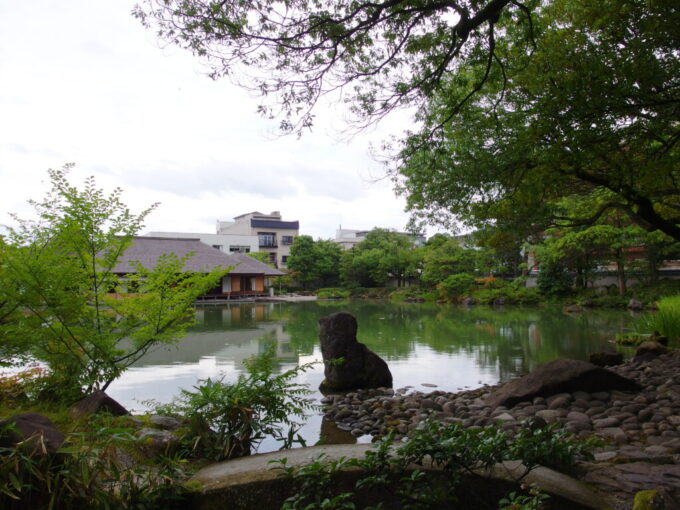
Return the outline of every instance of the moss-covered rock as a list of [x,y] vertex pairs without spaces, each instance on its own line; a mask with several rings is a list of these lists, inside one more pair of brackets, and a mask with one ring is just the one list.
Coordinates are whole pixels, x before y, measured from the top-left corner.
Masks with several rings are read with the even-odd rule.
[[670,496],[664,489],[656,489],[654,490],[643,490],[636,493],[633,504],[633,510],[675,510],[680,509],[680,506],[675,499]]

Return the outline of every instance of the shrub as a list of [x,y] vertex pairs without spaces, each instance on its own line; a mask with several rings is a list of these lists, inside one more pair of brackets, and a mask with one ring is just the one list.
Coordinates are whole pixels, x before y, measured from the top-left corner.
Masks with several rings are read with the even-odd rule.
[[316,290],[316,296],[320,299],[345,299],[350,297],[350,291],[346,289],[336,288],[324,288]]
[[461,295],[467,294],[474,285],[475,283],[475,279],[472,275],[465,273],[460,273],[458,274],[450,275],[437,286],[447,298],[455,298]]
[[558,262],[554,262],[546,260],[541,263],[540,271],[538,275],[537,282],[538,287],[543,294],[550,295],[562,295],[570,293],[572,289],[573,279],[569,274],[565,266]]
[[172,510],[186,507],[188,492],[181,483],[186,477],[183,462],[163,457],[156,459],[154,466],[140,466],[130,467],[120,460],[118,449],[133,448],[137,440],[124,428],[99,427],[88,433],[73,433],[68,436],[63,446],[56,455],[43,455],[26,446],[27,441],[12,447],[0,447],[0,508],[10,508],[18,510],[76,509],[113,510],[155,510],[160,508]]
[[307,397],[311,393],[305,385],[294,382],[296,376],[312,367],[313,363],[299,366],[274,376],[274,345],[271,345],[264,354],[244,362],[246,373],[239,376],[236,382],[232,384],[206,379],[194,387],[194,391],[182,390],[181,395],[170,404],[156,407],[158,412],[184,418],[189,424],[189,429],[182,441],[188,454],[196,455],[217,461],[247,455],[258,447],[264,438],[269,436],[282,443],[282,448],[290,448],[295,442],[305,446],[304,439],[296,433],[302,425],[297,420],[305,417],[308,410],[315,407]]

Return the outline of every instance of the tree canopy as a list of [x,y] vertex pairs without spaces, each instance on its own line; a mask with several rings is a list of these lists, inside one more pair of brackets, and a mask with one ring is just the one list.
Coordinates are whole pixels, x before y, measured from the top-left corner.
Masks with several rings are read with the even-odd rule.
[[[143,0],[133,13],[147,26],[156,28],[160,39],[190,50],[207,61],[214,78],[226,76],[262,95],[262,114],[282,117],[283,131],[299,131],[313,124],[313,109],[322,95],[332,92],[348,104],[360,126],[370,124],[398,107],[414,107],[416,126],[396,147],[387,144],[388,154],[395,155],[391,169],[398,191],[405,195],[415,220],[446,223],[455,218],[475,227],[502,225],[509,231],[535,232],[551,227],[591,225],[614,208],[647,230],[658,230],[680,241],[680,200],[678,142],[680,135],[680,8],[674,0],[546,0],[479,0],[388,0],[378,1],[309,0],[228,2],[213,0]],[[565,197],[579,197],[589,206],[576,215],[560,201]]]
[[[463,107],[457,116],[451,117],[451,109],[465,94],[455,77],[448,78],[448,89],[432,100],[424,131],[405,139],[394,175],[414,214],[420,220],[439,221],[451,214],[473,226],[506,223],[520,230],[590,225],[614,209],[648,230],[659,230],[680,241],[680,174],[678,142],[680,133],[680,9],[676,2],[627,0],[592,2],[581,0],[553,0],[532,12],[537,49],[528,55],[517,35],[515,44],[508,38],[496,45],[500,63],[492,69],[485,88]],[[502,16],[498,28],[512,33],[513,19]],[[475,74],[487,72],[483,61],[469,71]],[[441,130],[434,131],[429,127],[445,124]]]
[[407,235],[379,228],[375,228],[366,235],[365,239],[343,254],[340,269],[341,278],[346,284],[364,287],[373,287],[382,286],[392,280],[399,286],[404,285],[408,279],[420,276],[421,252],[413,248],[413,241]]
[[[407,106],[426,107],[428,98],[469,58],[484,55],[490,62],[497,58],[495,51],[497,39],[506,37],[505,31],[497,31],[496,24],[502,12],[514,18],[530,40],[531,24],[528,8],[519,0],[449,1],[434,0],[326,1],[290,0],[283,2],[260,0],[227,2],[214,0],[143,0],[133,12],[146,26],[156,28],[160,39],[190,50],[207,61],[213,77],[226,76],[263,96],[262,114],[269,115],[283,114],[282,127],[286,131],[303,129],[313,123],[313,108],[322,95],[336,91],[347,101],[360,124],[370,124],[397,107]],[[467,81],[463,86],[471,92],[482,87],[484,79]]]
[[339,265],[342,254],[342,248],[336,243],[331,240],[325,240],[319,239],[315,242],[311,236],[302,235],[296,237],[290,249],[290,254],[287,260],[287,266],[296,281],[303,285],[305,289],[313,283],[319,286],[330,286],[337,285],[339,281]]

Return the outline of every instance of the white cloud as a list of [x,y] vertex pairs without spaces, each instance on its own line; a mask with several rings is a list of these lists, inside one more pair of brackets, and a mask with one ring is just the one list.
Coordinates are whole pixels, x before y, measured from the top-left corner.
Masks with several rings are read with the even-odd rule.
[[36,1],[0,3],[0,173],[0,224],[10,222],[8,211],[28,215],[27,198],[41,198],[46,188],[46,170],[74,161],[73,181],[80,182],[87,175],[95,175],[100,186],[110,189],[119,185],[126,191],[124,198],[137,211],[158,200],[163,204],[147,221],[150,230],[213,230],[215,219],[229,219],[243,212],[280,210],[286,219],[300,220],[302,233],[324,238],[332,237],[339,224],[347,228],[368,228],[375,226],[402,228],[406,222],[403,200],[393,195],[389,182],[368,183],[370,176],[381,175],[382,167],[368,156],[368,140],[378,141],[385,133],[370,132],[347,143],[338,142],[330,134],[342,111],[336,106],[319,111],[318,128],[301,139],[272,137],[278,122],[261,119],[256,113],[257,100],[225,81],[210,81],[196,58],[176,48],[160,48],[152,31],[147,31],[129,14],[135,1],[95,2],[88,0]]

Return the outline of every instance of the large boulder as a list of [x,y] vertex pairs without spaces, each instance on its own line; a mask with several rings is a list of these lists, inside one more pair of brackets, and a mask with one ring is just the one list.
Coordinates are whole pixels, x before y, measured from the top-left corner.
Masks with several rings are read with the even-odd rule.
[[0,446],[5,447],[12,447],[24,441],[32,453],[37,455],[44,454],[55,454],[65,440],[65,436],[59,431],[51,420],[42,414],[31,412],[16,415],[0,422]]
[[520,402],[530,400],[537,396],[546,397],[561,393],[579,391],[591,392],[617,390],[626,391],[640,391],[640,386],[636,382],[588,362],[570,359],[558,359],[540,367],[523,377],[509,382],[487,396],[486,402],[493,407],[501,405],[510,407]]
[[662,343],[654,340],[649,340],[641,343],[637,348],[633,361],[638,362],[642,362],[649,361],[669,351]]
[[122,416],[130,414],[125,408],[115,400],[106,394],[104,391],[98,390],[81,400],[72,405],[70,409],[70,414],[73,419],[80,419],[95,413],[106,412],[114,416]]
[[339,312],[319,319],[321,349],[325,367],[325,379],[320,388],[326,390],[347,390],[363,388],[392,387],[392,375],[386,362],[363,344],[357,341],[357,321],[349,312]]
[[611,352],[601,351],[599,352],[591,353],[589,356],[589,361],[593,364],[601,367],[619,365],[623,363],[623,354],[618,352]]

